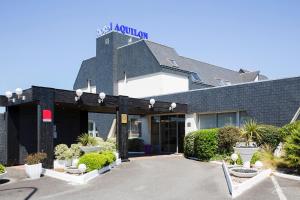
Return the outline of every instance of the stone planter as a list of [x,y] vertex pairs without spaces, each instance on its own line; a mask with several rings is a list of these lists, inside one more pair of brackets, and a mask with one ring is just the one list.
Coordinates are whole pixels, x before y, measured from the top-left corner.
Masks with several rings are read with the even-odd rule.
[[248,147],[244,146],[246,147],[234,147],[234,151],[240,154],[240,155],[242,159],[244,164],[243,167],[248,168],[250,168],[250,161],[253,155],[256,151],[258,151],[259,148],[255,147]]
[[25,171],[27,175],[30,179],[36,179],[40,178],[40,177],[42,173],[42,165],[40,162],[39,164],[29,165],[25,164]]
[[77,167],[79,160],[78,158],[74,158],[73,160],[72,158],[72,165],[70,166]]
[[85,153],[93,152],[98,151],[100,151],[100,146],[80,146],[80,149]]
[[7,171],[3,172],[5,173],[0,174],[0,180],[6,177],[7,173]]
[[256,169],[251,169],[240,167],[235,167],[230,169],[229,170],[230,174],[231,174],[237,177],[245,178],[249,178],[253,177],[258,174],[258,170]]

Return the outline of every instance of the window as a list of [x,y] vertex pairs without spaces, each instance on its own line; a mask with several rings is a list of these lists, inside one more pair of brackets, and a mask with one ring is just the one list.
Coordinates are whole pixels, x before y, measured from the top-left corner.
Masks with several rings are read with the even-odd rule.
[[105,45],[109,45],[109,38],[106,38],[105,41]]
[[245,123],[251,119],[251,118],[247,113],[246,111],[242,111],[239,113],[240,119],[240,127],[242,127]]
[[223,113],[205,114],[199,115],[199,127],[200,129],[219,128],[226,126],[236,126],[237,120],[236,118],[237,114],[236,112],[231,112],[233,113]]
[[131,118],[130,120],[129,133],[129,138],[140,138],[142,135],[142,121],[141,123],[140,119],[135,118]]
[[169,60],[173,67],[178,67],[178,66],[177,62],[173,59],[169,59]]
[[91,136],[95,137],[99,137],[99,134],[96,127],[96,123],[94,121],[90,120],[88,122],[88,132]]
[[224,113],[218,114],[218,121],[217,123],[219,128],[226,126],[236,126],[236,112],[232,113]]
[[204,114],[206,115],[201,115],[199,116],[200,124],[200,129],[216,128],[217,126],[217,114]]
[[193,82],[200,82],[201,80],[197,73],[193,72],[191,74],[191,78]]
[[225,83],[226,87],[227,86],[231,85],[231,82],[226,80]]

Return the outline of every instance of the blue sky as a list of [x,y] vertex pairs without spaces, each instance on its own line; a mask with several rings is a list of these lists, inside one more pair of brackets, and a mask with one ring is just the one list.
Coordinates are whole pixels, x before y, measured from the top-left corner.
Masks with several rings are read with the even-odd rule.
[[300,1],[279,1],[269,0],[234,1],[230,0],[216,1],[161,1],[157,0],[145,1],[140,0],[136,1],[40,1],[4,1],[0,0],[0,95],[7,90],[13,90],[18,87],[28,88],[32,85],[39,85],[67,89],[71,90],[82,60],[95,56],[95,50],[96,30],[111,22],[124,24],[144,31],[149,33],[149,39],[175,48],[179,54],[224,67],[237,70],[241,67],[252,70],[259,70],[272,79],[293,76],[300,76]]

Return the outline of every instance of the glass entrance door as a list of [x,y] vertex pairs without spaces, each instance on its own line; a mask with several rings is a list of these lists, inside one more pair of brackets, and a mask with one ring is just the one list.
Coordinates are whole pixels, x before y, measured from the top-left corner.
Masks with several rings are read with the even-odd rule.
[[151,119],[151,141],[153,153],[168,153],[183,152],[183,143],[185,132],[185,115],[168,115],[164,116],[153,116]]

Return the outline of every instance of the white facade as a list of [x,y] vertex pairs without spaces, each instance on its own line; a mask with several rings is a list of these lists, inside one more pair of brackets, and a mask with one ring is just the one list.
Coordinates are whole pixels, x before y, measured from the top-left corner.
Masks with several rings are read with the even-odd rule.
[[179,92],[189,91],[189,82],[188,77],[179,75],[162,72],[159,73],[156,73],[143,76],[136,77],[118,81],[118,95],[125,95],[131,97],[138,98],[154,96]]

